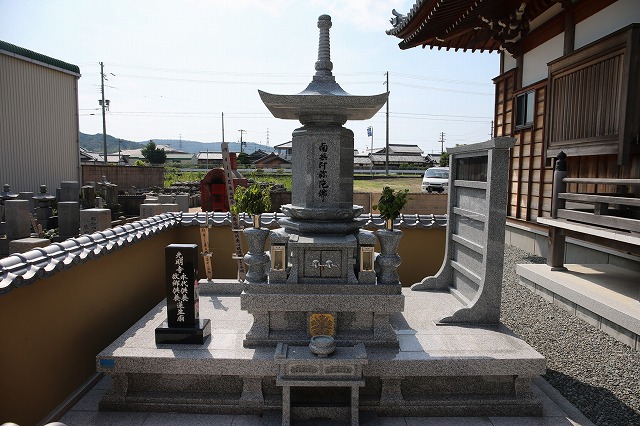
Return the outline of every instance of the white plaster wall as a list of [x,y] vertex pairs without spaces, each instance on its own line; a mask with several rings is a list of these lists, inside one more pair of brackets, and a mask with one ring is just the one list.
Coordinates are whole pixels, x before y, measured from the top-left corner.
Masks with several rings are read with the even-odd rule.
[[548,72],[547,63],[563,55],[564,37],[564,33],[562,33],[539,46],[524,54],[523,65],[522,86],[525,87],[548,77]]
[[504,50],[501,54],[503,55],[504,69],[503,67],[502,73],[506,72],[517,67],[517,62],[516,60],[512,55],[505,51]]
[[633,23],[640,23],[640,0],[618,0],[618,1],[594,15],[576,25],[575,36],[575,49],[578,49],[611,33]]

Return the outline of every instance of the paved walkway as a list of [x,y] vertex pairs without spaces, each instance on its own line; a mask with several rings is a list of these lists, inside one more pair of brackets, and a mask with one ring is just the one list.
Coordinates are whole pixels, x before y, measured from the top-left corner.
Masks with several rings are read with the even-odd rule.
[[[270,416],[264,419],[259,416],[243,415],[194,414],[143,412],[102,412],[98,410],[99,401],[110,384],[110,377],[104,377],[59,420],[67,426],[111,426],[115,425],[132,426],[195,426],[206,425],[235,426],[278,425],[278,416]],[[588,426],[593,425],[583,415],[542,378],[534,380],[533,390],[543,403],[543,417],[468,417],[464,418],[444,417],[378,417],[365,413],[361,414],[361,425],[366,426],[416,426],[420,425],[435,426],[566,426]],[[319,420],[317,421],[293,422],[293,425],[337,425],[345,423]]]

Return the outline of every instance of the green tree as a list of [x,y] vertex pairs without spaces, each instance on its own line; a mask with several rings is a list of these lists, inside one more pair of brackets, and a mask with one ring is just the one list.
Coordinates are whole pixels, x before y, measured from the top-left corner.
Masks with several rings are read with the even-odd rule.
[[147,161],[152,164],[165,164],[167,156],[164,148],[157,148],[156,144],[151,140],[141,151],[142,154]]
[[449,155],[447,152],[443,152],[441,155],[439,163],[439,166],[444,167],[450,166],[449,165]]
[[242,152],[237,155],[237,160],[238,164],[240,164],[244,165],[249,164],[249,157],[247,153]]

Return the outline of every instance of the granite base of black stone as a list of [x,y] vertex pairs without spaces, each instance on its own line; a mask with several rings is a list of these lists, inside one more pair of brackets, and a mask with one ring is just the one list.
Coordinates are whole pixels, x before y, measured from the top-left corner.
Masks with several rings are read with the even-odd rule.
[[156,344],[204,344],[207,339],[211,334],[211,323],[210,319],[200,319],[197,327],[193,328],[175,327],[169,327],[167,321],[164,321],[160,326],[155,329],[155,336]]

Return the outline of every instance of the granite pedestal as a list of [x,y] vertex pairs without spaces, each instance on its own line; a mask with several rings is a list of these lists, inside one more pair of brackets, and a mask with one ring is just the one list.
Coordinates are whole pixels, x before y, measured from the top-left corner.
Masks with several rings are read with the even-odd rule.
[[[403,289],[405,308],[403,313],[394,313],[390,321],[400,346],[395,349],[365,345],[367,358],[362,368],[363,387],[358,386],[359,411],[374,411],[381,416],[538,416],[542,414],[542,406],[530,389],[531,380],[545,373],[546,362],[542,356],[500,324],[491,327],[459,325],[435,326],[437,320],[460,309],[464,305],[450,293],[419,292]],[[97,370],[113,377],[113,384],[100,403],[101,410],[261,414],[283,408],[283,388],[276,383],[281,365],[276,357],[276,347],[244,348],[243,341],[253,322],[252,315],[240,309],[240,297],[204,292],[200,291],[200,317],[211,319],[211,338],[203,345],[165,345],[155,343],[155,330],[167,317],[165,301],[157,306],[97,356]],[[338,388],[329,387],[318,391],[310,397],[330,398],[334,394],[336,408],[352,398]],[[294,399],[307,396],[303,389],[294,389]]]

